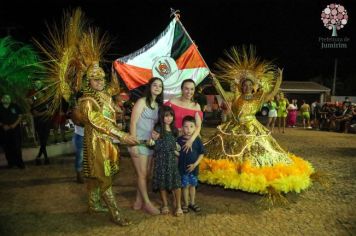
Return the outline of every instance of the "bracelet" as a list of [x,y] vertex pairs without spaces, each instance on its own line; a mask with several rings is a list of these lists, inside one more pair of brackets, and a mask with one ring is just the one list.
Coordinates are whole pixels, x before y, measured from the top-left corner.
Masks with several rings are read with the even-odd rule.
[[128,134],[124,132],[114,129],[113,130],[112,128],[111,133],[116,136],[120,139],[123,139],[124,140]]

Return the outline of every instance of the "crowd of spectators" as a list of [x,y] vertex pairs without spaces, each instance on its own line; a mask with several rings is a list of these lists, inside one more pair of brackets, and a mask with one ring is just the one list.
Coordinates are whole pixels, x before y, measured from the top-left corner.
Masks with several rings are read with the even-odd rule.
[[321,130],[336,131],[345,133],[352,132],[356,132],[356,104],[352,104],[347,98],[343,103],[326,103],[321,106],[319,105],[315,111],[315,125],[317,125],[317,128]]
[[[346,133],[356,133],[356,104],[352,103],[348,97],[345,97],[345,100],[342,102],[331,102],[321,103],[317,99],[309,105],[304,99],[300,107],[298,107],[296,99],[292,99],[292,101],[287,107],[288,113],[287,120],[287,124],[289,128],[294,128],[298,126],[298,124],[306,129],[311,129],[320,130],[341,132]],[[269,129],[271,125],[267,121],[267,126]]]

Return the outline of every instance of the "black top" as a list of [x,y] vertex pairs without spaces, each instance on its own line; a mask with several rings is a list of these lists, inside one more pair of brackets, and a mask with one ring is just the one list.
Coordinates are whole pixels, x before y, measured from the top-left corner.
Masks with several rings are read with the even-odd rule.
[[10,125],[16,122],[16,121],[22,113],[21,109],[15,104],[13,103],[12,102],[8,108],[5,108],[1,103],[0,106],[0,123],[4,124],[5,125]]

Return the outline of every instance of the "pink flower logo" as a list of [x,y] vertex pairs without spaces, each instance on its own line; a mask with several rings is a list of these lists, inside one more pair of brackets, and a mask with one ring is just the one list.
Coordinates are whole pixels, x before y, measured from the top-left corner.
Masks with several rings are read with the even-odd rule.
[[321,15],[321,19],[325,27],[332,31],[332,36],[336,37],[337,35],[337,30],[339,30],[345,26],[347,24],[348,20],[348,16],[347,11],[344,6],[334,3],[333,4],[326,5],[328,6],[322,11]]

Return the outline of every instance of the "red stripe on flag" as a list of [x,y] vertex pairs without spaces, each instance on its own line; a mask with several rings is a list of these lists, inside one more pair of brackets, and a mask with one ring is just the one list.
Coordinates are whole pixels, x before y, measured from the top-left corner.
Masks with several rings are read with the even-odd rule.
[[136,88],[145,84],[149,81],[149,79],[153,77],[152,72],[151,70],[126,64],[118,61],[114,61],[114,67],[119,74],[121,78],[122,78],[129,90],[135,89]]
[[176,63],[178,67],[180,70],[187,69],[203,67],[207,67],[200,55],[197,48],[195,44],[191,44],[191,45],[176,61]]

